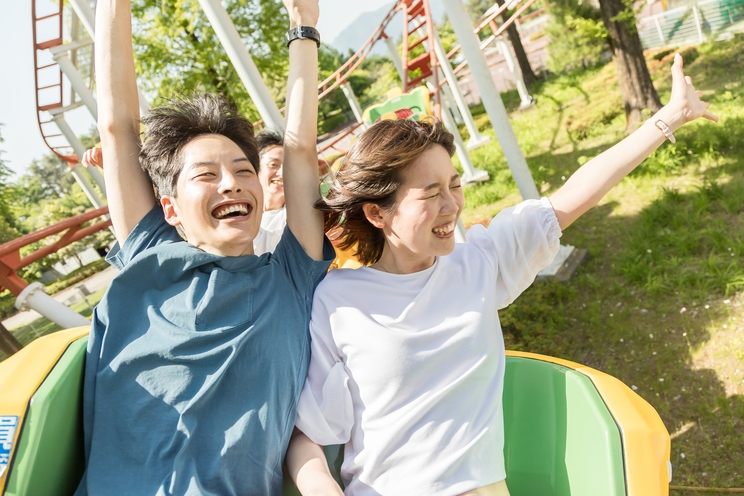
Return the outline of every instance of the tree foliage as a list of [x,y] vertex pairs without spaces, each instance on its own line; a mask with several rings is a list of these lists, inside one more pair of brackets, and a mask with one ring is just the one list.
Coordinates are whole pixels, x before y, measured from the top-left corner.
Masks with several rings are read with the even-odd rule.
[[[6,164],[2,157],[4,151],[0,149],[0,245],[18,237],[18,233],[14,226],[15,222],[10,206],[13,204],[13,197],[14,189],[10,180],[12,176],[12,172]],[[4,141],[0,134],[0,144]]]
[[[183,0],[176,2],[165,2],[158,0],[134,0],[132,4],[134,49],[140,81],[146,93],[157,95],[156,103],[180,93],[211,92],[223,94],[251,119],[256,121],[260,117],[246,90],[197,0]],[[284,35],[289,19],[280,0],[228,0],[225,6],[243,42],[247,48],[264,80],[277,101],[283,100],[288,66],[288,52],[284,45]]]
[[467,0],[465,4],[466,11],[467,11],[473,21],[476,21],[484,15],[486,11],[494,5],[494,1],[488,0]]
[[576,0],[561,0],[550,10],[551,20],[545,31],[551,42],[549,48],[550,58],[547,64],[549,70],[556,73],[578,68],[585,68],[598,62],[602,53],[606,48],[608,41],[608,32],[602,20],[600,11],[589,2],[580,2]]

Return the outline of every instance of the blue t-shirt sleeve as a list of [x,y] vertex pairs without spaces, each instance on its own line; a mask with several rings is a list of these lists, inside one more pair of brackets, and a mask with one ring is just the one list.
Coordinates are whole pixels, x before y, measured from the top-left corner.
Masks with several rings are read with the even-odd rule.
[[183,241],[176,229],[165,221],[161,205],[156,204],[140,221],[129,234],[123,245],[116,243],[106,257],[107,262],[121,270],[136,256],[146,250],[165,242]]
[[323,259],[319,261],[314,260],[305,251],[289,228],[285,227],[282,237],[271,257],[271,263],[275,263],[282,267],[285,275],[295,289],[304,299],[308,312],[311,307],[315,288],[325,276],[331,264],[335,258],[335,251],[329,239],[324,236]]

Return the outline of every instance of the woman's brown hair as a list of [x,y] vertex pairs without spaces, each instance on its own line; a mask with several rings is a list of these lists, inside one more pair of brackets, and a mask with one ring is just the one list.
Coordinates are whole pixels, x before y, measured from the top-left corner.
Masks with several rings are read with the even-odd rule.
[[388,210],[395,207],[397,191],[403,183],[403,170],[434,145],[440,145],[452,156],[455,151],[453,135],[445,130],[440,122],[432,119],[422,121],[404,120],[387,120],[376,123],[361,135],[348,152],[327,196],[316,203],[316,207],[326,213],[325,230],[329,231],[336,228],[340,230],[338,246],[342,251],[357,246],[355,255],[360,263],[367,265],[377,262],[381,256],[385,242],[382,230],[372,225],[367,219],[363,210],[364,204],[371,203]]

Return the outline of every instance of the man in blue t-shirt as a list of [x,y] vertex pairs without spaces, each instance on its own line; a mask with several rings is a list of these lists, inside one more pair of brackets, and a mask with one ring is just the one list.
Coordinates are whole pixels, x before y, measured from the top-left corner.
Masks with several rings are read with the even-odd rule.
[[[129,1],[99,0],[96,15],[96,50],[98,111],[110,213],[118,243],[107,259],[121,270],[93,315],[85,373],[84,404],[86,471],[76,494],[188,495],[280,495],[282,488],[281,466],[294,424],[296,403],[304,381],[309,357],[308,318],[313,292],[333,258],[333,249],[323,235],[323,216],[312,206],[319,197],[317,162],[315,152],[317,112],[317,42],[304,36],[291,44],[285,158],[287,226],[274,254],[253,255],[253,241],[259,229],[263,199],[258,177],[259,161],[252,125],[224,98],[208,95],[173,101],[148,113],[143,144],[139,142],[140,129],[131,39],[131,15]],[[315,26],[318,15],[318,0],[286,0],[292,25]]]

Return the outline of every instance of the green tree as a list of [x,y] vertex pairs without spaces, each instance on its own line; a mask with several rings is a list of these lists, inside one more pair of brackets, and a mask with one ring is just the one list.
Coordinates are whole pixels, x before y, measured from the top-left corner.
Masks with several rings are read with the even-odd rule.
[[490,0],[468,0],[465,4],[466,9],[469,14],[474,21],[482,17],[486,12],[490,8],[494,5],[494,1]]
[[[11,208],[14,202],[15,189],[11,181],[12,173],[2,157],[4,151],[0,149],[0,245],[17,238],[19,234],[15,227],[15,220]],[[0,134],[0,143],[5,142]]]
[[[158,0],[133,0],[132,8],[134,18],[133,37],[137,69],[144,91],[158,95],[156,103],[180,93],[197,91],[221,93],[237,105],[242,112],[254,120],[260,118],[256,109],[197,0],[183,0],[176,2],[166,2]],[[288,53],[284,45],[284,35],[289,20],[280,0],[226,0],[225,5],[236,28],[274,97],[278,101],[283,100],[288,66]]]
[[607,29],[616,65],[620,89],[625,109],[626,121],[626,127],[633,130],[642,120],[642,110],[649,109],[652,113],[660,110],[662,106],[658,94],[654,88],[646,62],[636,24],[633,0],[599,0],[600,10],[602,14],[602,19]]
[[[319,134],[324,134],[335,128],[340,124],[346,121],[351,113],[351,108],[343,92],[340,88],[336,88],[322,99],[319,102],[318,114],[319,120],[319,126],[318,130]],[[330,76],[348,60],[341,52],[330,46],[322,44],[318,52],[319,80],[324,80]],[[359,88],[353,79],[349,81],[357,96]],[[354,54],[350,52],[349,56]]]
[[546,29],[546,33],[550,40],[549,52],[550,56],[547,65],[549,70],[556,73],[578,68],[585,68],[598,62],[608,43],[608,34],[601,17],[600,11],[589,2],[579,2],[575,0],[560,0],[550,9],[551,19]]
[[627,128],[632,129],[641,121],[643,109],[648,109],[656,113],[661,107],[661,102],[651,80],[636,27],[634,4],[633,0],[599,0],[599,10],[579,0],[558,0],[552,10],[554,24],[548,30],[551,41],[552,70],[562,67],[576,67],[598,59],[604,45],[608,43],[613,53],[617,69],[618,79],[625,110]]

